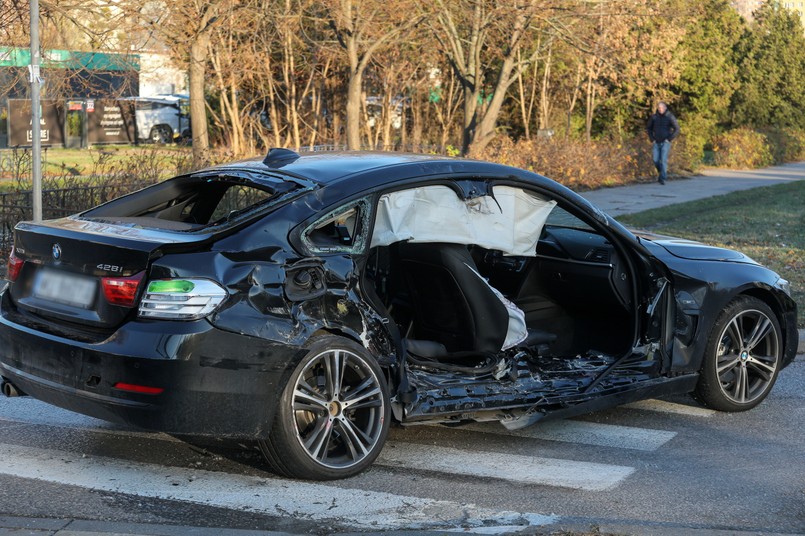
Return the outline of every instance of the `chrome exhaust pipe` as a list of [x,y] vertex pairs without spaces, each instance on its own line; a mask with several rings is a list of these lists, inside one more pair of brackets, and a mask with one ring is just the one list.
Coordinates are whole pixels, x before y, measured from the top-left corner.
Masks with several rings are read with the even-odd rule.
[[15,385],[8,381],[3,381],[0,389],[5,396],[10,398],[13,397],[25,396],[25,393],[21,392]]

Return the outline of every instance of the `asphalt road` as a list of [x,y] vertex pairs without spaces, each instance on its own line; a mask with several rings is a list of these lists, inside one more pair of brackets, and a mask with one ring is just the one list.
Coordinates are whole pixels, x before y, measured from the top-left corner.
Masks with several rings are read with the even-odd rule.
[[[739,415],[706,411],[685,397],[618,408],[572,420],[532,427],[512,436],[494,423],[461,428],[427,426],[394,429],[380,462],[362,476],[334,483],[316,484],[280,479],[266,472],[253,445],[192,444],[164,435],[130,430],[54,408],[28,398],[0,399],[0,517],[0,529],[25,525],[18,517],[94,520],[96,529],[122,522],[313,533],[447,529],[488,533],[519,532],[527,534],[598,527],[604,531],[632,534],[674,534],[718,531],[805,534],[805,357],[800,356],[781,376],[769,398],[756,409]],[[32,521],[26,534],[55,534],[56,530],[39,527]]]

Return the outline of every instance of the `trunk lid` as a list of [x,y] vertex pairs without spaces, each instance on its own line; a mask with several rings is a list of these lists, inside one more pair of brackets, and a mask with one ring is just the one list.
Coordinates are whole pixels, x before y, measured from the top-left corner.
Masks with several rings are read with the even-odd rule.
[[9,287],[10,296],[18,307],[48,319],[97,328],[110,328],[118,325],[136,308],[144,283],[137,285],[132,303],[121,304],[109,299],[103,289],[111,284],[120,286],[126,277],[132,286],[140,276],[144,282],[150,261],[161,256],[166,249],[189,247],[211,237],[206,233],[177,233],[160,230],[138,228],[123,224],[113,224],[71,217],[39,223],[21,222],[15,229],[15,256],[25,262],[17,278]]

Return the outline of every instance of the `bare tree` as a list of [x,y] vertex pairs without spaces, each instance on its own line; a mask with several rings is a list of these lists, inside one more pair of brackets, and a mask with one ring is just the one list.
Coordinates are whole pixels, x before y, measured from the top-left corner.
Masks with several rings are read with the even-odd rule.
[[144,44],[157,42],[166,45],[173,56],[182,64],[187,66],[189,75],[190,111],[194,165],[202,165],[207,158],[206,154],[210,146],[208,129],[205,78],[209,56],[209,48],[213,32],[217,25],[231,17],[248,3],[235,0],[182,0],[142,2],[135,0],[120,0],[112,4],[124,11],[128,20],[132,21],[135,25],[131,30],[144,34]]
[[412,3],[406,0],[391,0],[386,2],[363,0],[326,0],[322,2],[328,18],[328,23],[336,38],[338,44],[347,56],[348,72],[346,115],[347,144],[350,150],[360,149],[360,123],[362,104],[363,76],[375,53],[403,38],[420,22],[421,18],[409,16],[414,12]]
[[[462,85],[464,110],[462,137],[462,153],[467,154],[471,144],[480,150],[494,138],[497,121],[508,90],[525,68],[538,58],[544,47],[548,46],[556,35],[558,24],[553,18],[556,7],[552,2],[543,0],[514,0],[504,3],[491,0],[435,0],[434,34]],[[529,47],[525,56],[518,59],[518,50]],[[538,35],[542,35],[543,39],[534,39]]]

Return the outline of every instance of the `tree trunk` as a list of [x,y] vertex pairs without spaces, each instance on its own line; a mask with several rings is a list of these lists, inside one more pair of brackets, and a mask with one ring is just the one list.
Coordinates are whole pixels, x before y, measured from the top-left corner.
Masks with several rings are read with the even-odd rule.
[[513,82],[512,74],[515,64],[513,55],[509,55],[503,60],[500,70],[494,93],[488,105],[485,109],[482,117],[475,130],[472,142],[473,149],[483,149],[494,138],[497,120],[509,87]]
[[577,71],[574,86],[568,106],[565,138],[569,138],[570,136],[572,125],[572,117],[577,101],[581,83],[582,71],[582,66],[580,63],[577,67]]
[[[524,136],[526,140],[530,140],[530,131],[529,127],[530,119],[530,109],[526,109],[525,94],[522,72],[518,72],[517,77],[520,106],[521,118],[524,130]],[[521,55],[519,47],[518,50],[518,61],[521,61]]]
[[270,124],[274,140],[273,145],[275,147],[281,147],[282,145],[280,135],[281,137],[280,126],[280,119],[276,101],[276,86],[273,80],[273,76],[269,73],[268,79],[269,111]]
[[357,70],[350,73],[350,77],[348,82],[347,101],[346,111],[347,113],[346,121],[347,141],[347,146],[349,150],[360,150],[361,144],[360,126],[362,85],[362,71]]
[[195,167],[202,167],[206,162],[206,157],[209,146],[209,142],[205,96],[205,70],[207,58],[208,47],[210,39],[208,33],[199,34],[191,45],[189,72],[190,111],[192,138],[192,145],[193,163]]
[[464,115],[462,127],[462,141],[461,154],[466,155],[473,140],[475,135],[477,118],[478,100],[480,96],[480,92],[467,85],[464,89]]
[[585,99],[585,136],[588,143],[591,141],[591,134],[595,103],[595,86],[594,84],[595,80],[593,72],[589,71],[587,81]]
[[541,86],[540,89],[539,112],[538,129],[543,130],[549,128],[548,122],[551,109],[551,105],[549,97],[549,88],[551,72],[552,53],[552,49],[549,49],[545,62]]
[[391,134],[392,114],[391,103],[392,99],[390,90],[388,89],[389,85],[384,93],[383,108],[382,142],[383,144],[383,150],[386,151],[391,150]]
[[230,121],[232,125],[232,135],[233,145],[232,150],[235,155],[243,155],[246,153],[245,146],[245,139],[243,127],[240,116],[240,106],[238,100],[238,91],[237,82],[233,77],[231,78],[229,91],[230,95],[229,111],[230,115]]
[[416,95],[412,101],[412,119],[413,121],[411,139],[412,149],[416,152],[420,152],[420,147],[422,144],[423,122],[422,113],[422,102],[418,95]]

